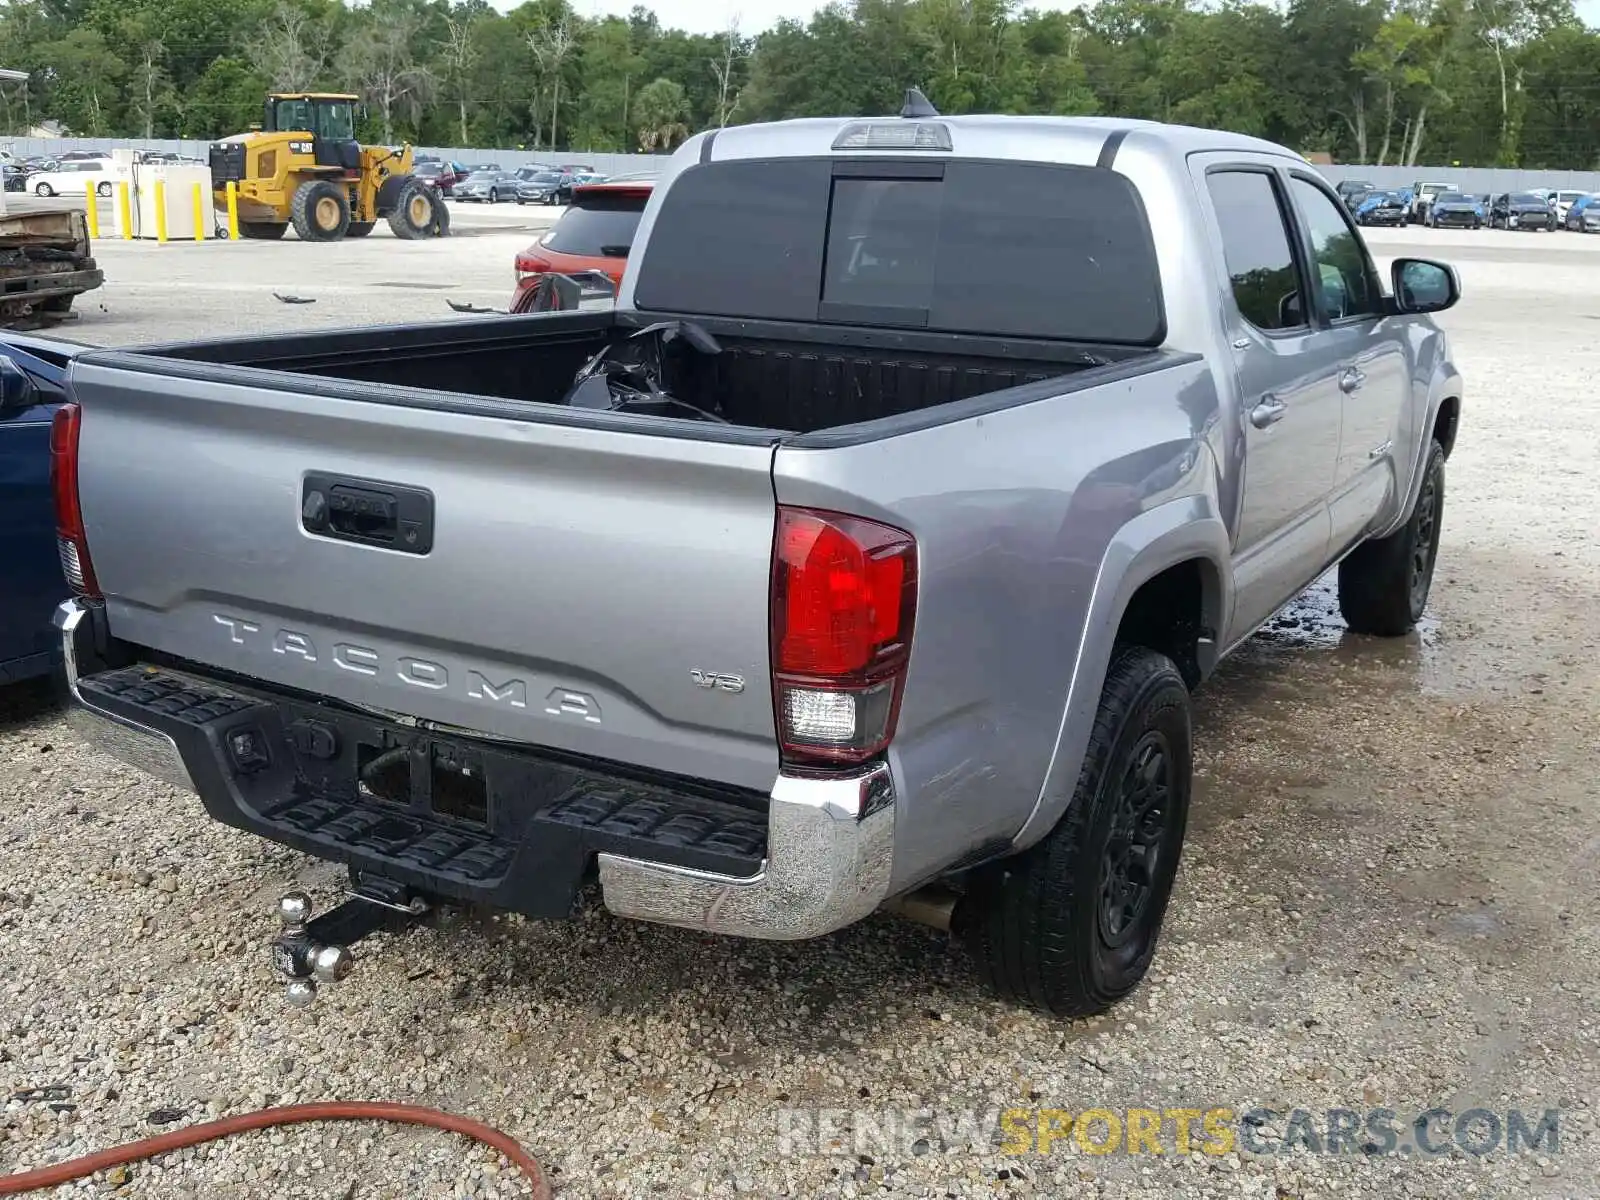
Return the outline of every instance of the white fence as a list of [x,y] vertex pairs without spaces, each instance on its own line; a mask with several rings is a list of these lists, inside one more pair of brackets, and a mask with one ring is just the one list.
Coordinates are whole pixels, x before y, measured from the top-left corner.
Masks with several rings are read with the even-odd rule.
[[1588,192],[1600,192],[1600,171],[1535,171],[1518,169],[1423,166],[1409,167],[1386,166],[1378,167],[1340,164],[1318,168],[1332,182],[1349,180],[1369,182],[1381,188],[1400,189],[1417,182],[1447,183],[1468,194],[1495,194],[1540,188],[1581,190]]
[[[1425,166],[1407,167],[1343,164],[1318,168],[1333,183],[1346,179],[1367,181],[1385,187],[1403,187],[1420,180],[1450,183],[1469,193],[1496,193],[1540,187],[1600,191],[1600,171],[1536,171],[1515,169]],[[605,174],[621,174],[659,169],[666,155],[626,154],[579,151],[553,151],[441,147],[416,147],[417,152],[466,164],[495,163],[509,170],[528,164],[586,164]],[[20,158],[40,155],[57,156],[69,150],[107,150],[119,148],[145,148],[206,160],[210,143],[193,140],[94,139],[90,138],[46,139],[0,137],[0,145]]]
[[[569,151],[534,151],[499,149],[469,149],[418,146],[416,152],[467,164],[496,163],[507,169],[530,164],[588,164],[603,174],[621,174],[659,169],[666,156]],[[146,149],[206,160],[211,143],[196,140],[151,139],[73,138],[50,139],[17,137],[0,138],[0,146],[20,159],[37,156],[57,157],[68,151],[107,151],[115,149]]]

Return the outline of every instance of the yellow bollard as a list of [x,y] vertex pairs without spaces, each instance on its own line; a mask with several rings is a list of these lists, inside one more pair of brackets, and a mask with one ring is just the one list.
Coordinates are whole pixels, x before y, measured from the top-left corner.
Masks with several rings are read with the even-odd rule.
[[86,184],[87,197],[86,218],[88,233],[91,240],[96,240],[100,237],[98,223],[98,207],[96,191],[97,182],[91,181]]
[[228,219],[228,235],[231,240],[239,240],[240,236],[238,213],[238,195],[236,182],[229,181],[226,186],[227,211]]
[[203,201],[204,189],[200,183],[196,183],[193,188],[194,241],[200,242],[206,239],[206,211]]
[[116,186],[118,198],[119,212],[123,238],[128,241],[134,238],[132,218],[130,196],[130,185],[126,182],[118,182]]
[[168,230],[165,205],[166,201],[164,180],[157,180],[154,184],[154,197],[157,239],[159,243],[166,243],[168,239]]

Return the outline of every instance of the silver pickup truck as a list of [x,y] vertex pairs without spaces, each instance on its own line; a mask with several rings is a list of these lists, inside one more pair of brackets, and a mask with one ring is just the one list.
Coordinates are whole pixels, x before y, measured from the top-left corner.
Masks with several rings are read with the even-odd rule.
[[349,867],[351,899],[319,918],[291,894],[274,954],[298,1001],[349,968],[348,944],[384,917],[470,903],[552,919],[570,914],[590,884],[613,914],[742,937],[796,939],[827,934],[885,907],[952,928],[999,993],[1063,1015],[1103,1010],[1137,985],[1152,959],[1179,860],[1191,787],[1190,695],[1225,655],[1334,563],[1349,627],[1385,637],[1411,628],[1429,594],[1462,386],[1432,314],[1460,294],[1449,266],[1402,258],[1383,282],[1338,196],[1305,160],[1273,144],[1221,133],[1118,120],[939,116],[913,95],[901,117],[796,121],[702,133],[671,158],[642,219],[615,309],[87,352],[75,361],[53,439],[62,561],[77,597],[58,612],[76,721],[97,745],[198,796],[213,818]]

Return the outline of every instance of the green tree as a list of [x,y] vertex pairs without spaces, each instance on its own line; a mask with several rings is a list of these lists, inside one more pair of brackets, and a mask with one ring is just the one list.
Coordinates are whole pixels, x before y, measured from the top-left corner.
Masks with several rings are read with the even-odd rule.
[[688,100],[683,87],[671,79],[659,78],[641,88],[634,105],[638,147],[644,151],[669,150],[688,136],[690,131],[686,122],[689,114]]
[[44,70],[55,112],[74,133],[93,136],[109,134],[119,126],[124,103],[121,87],[128,74],[127,63],[110,49],[104,36],[94,29],[78,28],[40,49],[40,58],[50,65]]
[[266,83],[253,67],[241,58],[224,57],[213,60],[192,89],[183,107],[179,136],[210,140],[244,131],[251,123],[258,121]]

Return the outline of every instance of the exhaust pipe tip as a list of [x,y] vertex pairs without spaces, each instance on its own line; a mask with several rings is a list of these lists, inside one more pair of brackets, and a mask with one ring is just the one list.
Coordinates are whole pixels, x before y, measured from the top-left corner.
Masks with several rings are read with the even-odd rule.
[[936,883],[890,899],[880,906],[880,910],[947,933],[951,932],[955,908],[960,898],[956,892]]

